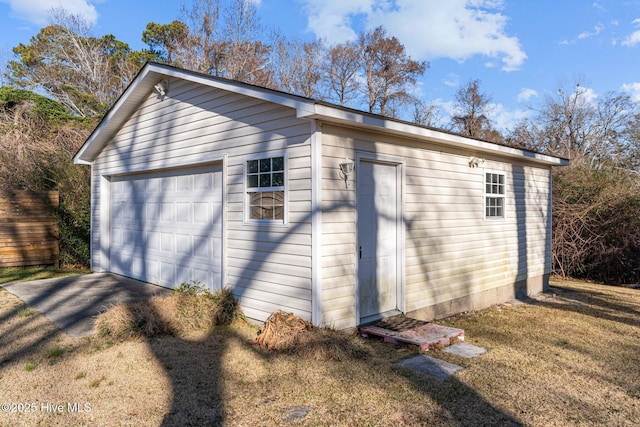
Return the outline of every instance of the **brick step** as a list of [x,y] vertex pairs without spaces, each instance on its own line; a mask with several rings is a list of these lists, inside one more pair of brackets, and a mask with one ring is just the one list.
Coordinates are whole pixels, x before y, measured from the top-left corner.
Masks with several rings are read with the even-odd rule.
[[359,333],[382,337],[384,338],[384,342],[393,343],[397,343],[401,342],[419,346],[422,351],[427,351],[431,349],[447,347],[457,342],[464,341],[464,330],[440,325],[433,323],[409,318],[402,316],[397,316],[385,319],[376,323],[359,327]]

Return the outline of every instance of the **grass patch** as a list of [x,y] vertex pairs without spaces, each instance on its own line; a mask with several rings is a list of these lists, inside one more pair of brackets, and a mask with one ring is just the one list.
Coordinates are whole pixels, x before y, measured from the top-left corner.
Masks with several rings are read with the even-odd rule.
[[47,356],[46,356],[49,361],[49,364],[52,365],[56,363],[62,356],[64,353],[64,349],[58,346],[50,347],[47,351]]
[[29,360],[25,363],[24,368],[24,370],[27,372],[31,372],[35,369],[36,365],[34,361]]
[[100,386],[103,381],[105,381],[105,377],[103,376],[100,377],[100,378],[93,380],[89,382],[89,387],[92,388],[96,388]]
[[8,267],[0,268],[0,284],[53,278],[70,276],[90,273],[90,271],[86,269],[68,268],[56,268],[52,266],[31,266],[27,267]]
[[28,307],[18,311],[17,315],[20,317],[29,317],[35,314],[36,312],[37,311],[30,307]]

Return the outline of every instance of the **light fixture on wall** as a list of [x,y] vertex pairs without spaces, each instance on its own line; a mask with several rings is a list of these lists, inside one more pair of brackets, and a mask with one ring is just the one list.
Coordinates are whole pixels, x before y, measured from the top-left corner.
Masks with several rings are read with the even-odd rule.
[[472,168],[476,168],[483,164],[484,164],[485,159],[474,156],[471,156],[469,160],[469,167]]
[[347,159],[345,159],[345,161],[340,163],[339,166],[341,176],[345,181],[346,188],[350,187],[349,186],[349,178],[352,173],[353,173],[354,167],[355,164],[353,160]]
[[168,83],[167,81],[163,81],[158,83],[154,85],[154,89],[159,96],[159,97],[163,98],[168,92]]

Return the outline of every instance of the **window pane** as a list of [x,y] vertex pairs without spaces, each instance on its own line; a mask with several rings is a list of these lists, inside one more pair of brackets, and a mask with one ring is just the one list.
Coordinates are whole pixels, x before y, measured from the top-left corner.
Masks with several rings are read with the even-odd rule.
[[284,204],[284,191],[277,191],[272,193],[274,196],[274,204],[281,205],[283,206]]
[[258,171],[258,162],[257,160],[247,161],[247,172],[250,173],[257,173]]
[[251,192],[250,194],[249,192],[250,200],[250,205],[253,206],[258,206],[261,204],[262,194],[263,193],[257,192]]
[[258,187],[258,175],[248,175],[247,178],[247,187]]
[[500,197],[486,197],[486,206],[485,213],[486,217],[503,218],[504,216],[504,199]]
[[251,207],[250,210],[250,219],[262,219],[262,208],[260,207]]
[[284,186],[284,173],[282,172],[277,172],[272,174],[272,186]]
[[261,173],[266,172],[270,172],[271,170],[271,159],[261,159],[260,162],[260,171]]
[[274,207],[274,219],[279,220],[283,220],[284,218],[284,206]]
[[284,169],[284,158],[282,157],[276,157],[272,159],[272,170],[275,171],[283,171]]
[[260,174],[260,181],[259,186],[262,187],[270,187],[271,185],[271,175],[269,174]]
[[262,205],[265,206],[272,206],[274,203],[273,197],[273,193],[271,192],[263,192],[262,195]]

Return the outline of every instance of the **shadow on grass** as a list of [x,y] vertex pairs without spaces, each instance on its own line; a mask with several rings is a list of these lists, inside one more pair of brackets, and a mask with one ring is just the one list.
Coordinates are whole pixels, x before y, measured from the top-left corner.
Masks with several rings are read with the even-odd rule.
[[[550,293],[557,296],[532,300],[528,301],[532,304],[539,305],[550,308],[578,313],[603,319],[623,323],[632,326],[640,327],[640,304],[634,303],[630,300],[624,301],[619,298],[606,293],[588,289],[579,289],[554,283],[550,287]],[[640,290],[628,289],[624,288],[624,292],[636,293],[640,299]]]
[[[207,425],[221,425],[229,423],[256,423],[268,425],[281,425],[293,419],[285,410],[293,408],[310,408],[298,419],[304,423],[332,423],[342,424],[375,422],[370,413],[378,413],[380,405],[387,405],[389,399],[405,424],[450,425],[522,425],[517,419],[485,399],[472,388],[453,377],[441,380],[395,366],[397,354],[386,345],[360,339],[354,354],[362,354],[361,345],[367,348],[368,356],[329,362],[316,362],[300,356],[304,349],[294,354],[266,352],[251,344],[250,332],[239,333],[237,327],[217,326],[209,333],[194,339],[165,336],[142,339],[170,382],[171,390],[157,390],[169,395],[171,400],[169,412],[163,415],[162,426]],[[20,345],[9,351],[0,349],[0,370],[5,363],[26,360],[36,353],[43,357],[46,348],[57,342],[64,333],[38,315],[22,317],[19,313],[26,308],[26,304],[17,304],[0,317],[0,323],[6,325],[0,333],[0,347],[9,348],[5,344],[19,337]],[[48,288],[70,295],[67,299],[52,295],[41,295],[39,301],[55,300],[59,305],[79,297],[71,282],[69,286]],[[98,342],[100,338],[69,340],[73,343],[65,351],[81,350]],[[294,399],[287,392],[289,387],[298,387],[298,392]],[[309,348],[325,344],[326,336],[321,343],[307,342]],[[369,399],[369,393],[383,393],[375,399]],[[338,401],[333,400],[330,393],[336,393]],[[254,417],[244,414],[245,407]],[[240,353],[244,353],[247,358],[240,360]],[[411,404],[404,403],[404,399],[413,400]]]

